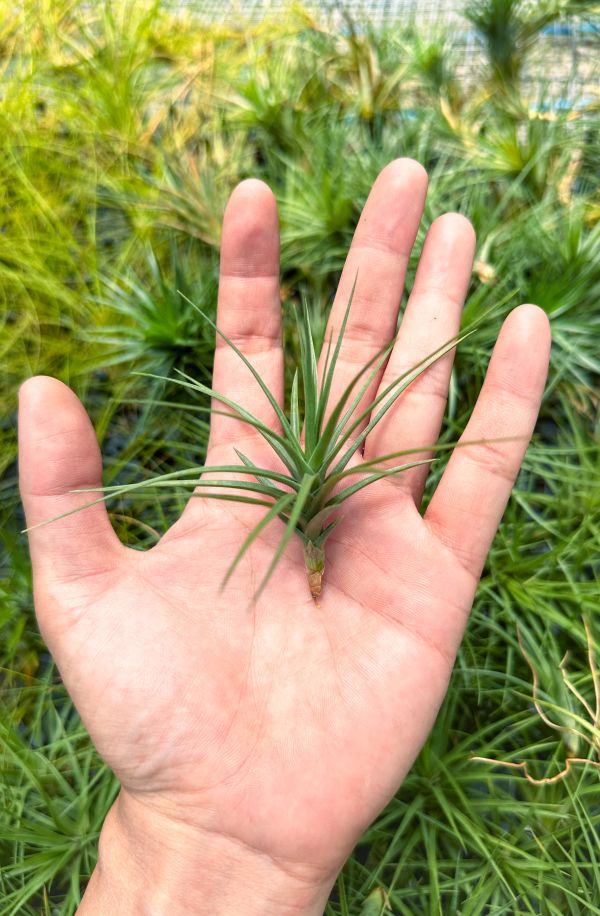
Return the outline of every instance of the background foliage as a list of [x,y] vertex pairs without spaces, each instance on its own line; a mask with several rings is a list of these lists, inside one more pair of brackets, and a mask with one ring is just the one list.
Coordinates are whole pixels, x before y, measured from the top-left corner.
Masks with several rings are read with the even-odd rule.
[[[281,299],[285,311],[306,290],[321,329],[363,201],[380,169],[395,156],[418,158],[431,174],[425,219],[410,265],[409,288],[426,227],[443,210],[460,210],[473,221],[480,241],[465,316],[494,301],[507,311],[519,302],[534,301],[547,311],[553,327],[552,366],[537,432],[489,558],[449,692],[432,735],[401,791],[363,838],[339,879],[327,914],[600,914],[599,779],[600,720],[594,696],[600,572],[600,447],[598,443],[600,306],[599,96],[569,108],[531,97],[523,69],[547,23],[594,11],[593,4],[484,0],[468,10],[484,51],[481,70],[466,80],[457,76],[455,50],[447,35],[423,34],[410,23],[376,30],[345,18],[341,25],[299,6],[250,26],[204,25],[190,10],[174,12],[158,0],[86,3],[70,0],[0,1],[0,267],[2,383],[0,643],[0,914],[73,914],[91,870],[101,821],[116,792],[114,780],[95,754],[66,696],[35,626],[23,526],[16,488],[15,406],[18,383],[35,372],[56,375],[75,387],[96,422],[109,484],[202,461],[207,427],[186,410],[186,391],[167,384],[152,388],[132,370],[169,374],[175,366],[203,378],[210,375],[214,335],[176,292],[178,288],[214,315],[221,216],[230,191],[242,177],[262,176],[275,191],[280,211],[282,239]],[[488,326],[461,348],[454,371],[444,437],[457,437],[475,400],[498,326]],[[157,540],[180,508],[173,500],[113,504],[112,520],[124,541],[142,547]],[[574,755],[591,761],[548,783]],[[474,755],[527,765],[527,770],[473,761]],[[148,399],[180,401],[181,409],[145,403]],[[292,359],[298,343],[290,332],[286,345]]]

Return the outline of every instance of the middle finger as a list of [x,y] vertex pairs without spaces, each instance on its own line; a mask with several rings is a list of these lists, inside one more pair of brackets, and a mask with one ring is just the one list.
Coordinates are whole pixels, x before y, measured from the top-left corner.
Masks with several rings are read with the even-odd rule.
[[[324,362],[328,341],[335,347],[356,274],[359,269],[358,280],[333,377],[326,415],[330,413],[353,378],[393,337],[409,259],[423,211],[427,187],[427,172],[416,160],[402,158],[390,162],[377,177],[362,211],[344,267],[327,325],[319,367],[319,379],[323,377]],[[357,408],[354,417],[367,406],[377,390],[383,368],[373,380]]]

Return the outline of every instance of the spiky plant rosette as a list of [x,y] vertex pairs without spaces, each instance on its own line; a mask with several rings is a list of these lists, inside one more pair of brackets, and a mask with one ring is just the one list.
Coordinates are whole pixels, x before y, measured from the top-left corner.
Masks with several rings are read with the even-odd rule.
[[[234,447],[240,464],[210,465],[166,473],[132,484],[85,489],[76,492],[103,492],[99,498],[72,511],[77,511],[110,498],[165,487],[191,489],[193,496],[231,501],[265,507],[267,511],[244,540],[230,564],[221,585],[223,589],[248,549],[269,523],[279,518],[284,524],[283,533],[253,599],[259,598],[293,535],[301,538],[308,581],[313,599],[318,599],[322,591],[327,539],[342,519],[342,508],[355,493],[387,477],[435,461],[436,457],[416,458],[418,454],[437,452],[477,442],[426,444],[357,462],[368,436],[412,382],[432,364],[474,333],[482,319],[452,338],[384,386],[363,406],[364,397],[385,363],[395,343],[395,337],[356,373],[336,403],[330,404],[332,385],[357,283],[357,273],[336,340],[328,339],[321,376],[319,381],[316,350],[312,332],[309,307],[305,296],[295,314],[301,356],[292,381],[288,412],[284,410],[250,361],[201,308],[194,306],[247,367],[273,409],[280,427],[273,429],[241,405],[181,370],[176,370],[178,384],[213,401],[212,407],[197,405],[198,410],[232,417],[251,426],[269,445],[277,468],[257,466],[245,453]],[[151,373],[138,373],[156,379],[166,379]]]

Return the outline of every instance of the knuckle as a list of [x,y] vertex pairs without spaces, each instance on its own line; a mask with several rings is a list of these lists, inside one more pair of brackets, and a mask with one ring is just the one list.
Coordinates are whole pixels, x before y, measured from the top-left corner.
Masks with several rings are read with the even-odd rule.
[[506,447],[494,442],[483,442],[472,446],[465,446],[468,458],[481,469],[495,477],[505,480],[513,484],[519,471]]

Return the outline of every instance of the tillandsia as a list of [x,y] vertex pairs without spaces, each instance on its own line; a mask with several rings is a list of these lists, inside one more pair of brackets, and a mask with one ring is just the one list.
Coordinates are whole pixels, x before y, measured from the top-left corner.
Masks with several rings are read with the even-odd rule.
[[[353,494],[385,478],[436,460],[416,456],[455,447],[458,443],[428,444],[359,461],[366,438],[412,382],[432,364],[475,331],[475,325],[444,343],[421,361],[393,379],[364,405],[363,399],[392,351],[395,337],[356,373],[335,404],[330,403],[330,394],[358,278],[357,273],[336,341],[328,341],[320,379],[308,303],[304,296],[295,311],[300,353],[299,363],[293,375],[288,412],[284,410],[248,358],[202,309],[195,307],[247,367],[273,409],[279,428],[272,428],[236,402],[179,369],[174,382],[213,400],[209,412],[233,417],[253,427],[271,448],[276,468],[256,465],[248,455],[235,448],[240,464],[210,465],[167,473],[138,483],[102,488],[102,496],[87,505],[121,495],[157,487],[192,488],[194,496],[248,503],[264,507],[268,510],[244,540],[230,564],[222,583],[223,588],[251,545],[269,523],[279,518],[284,524],[282,536],[253,598],[259,598],[294,533],[301,539],[310,593],[315,601],[321,596],[326,565],[326,541],[342,518],[340,510]],[[164,378],[150,373],[140,373],[155,378]],[[78,492],[99,492],[92,489]]]

